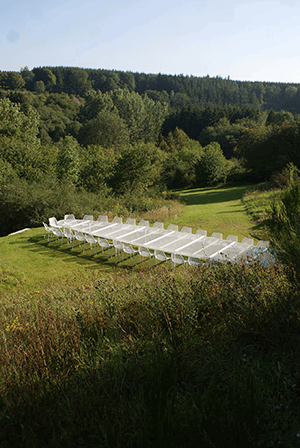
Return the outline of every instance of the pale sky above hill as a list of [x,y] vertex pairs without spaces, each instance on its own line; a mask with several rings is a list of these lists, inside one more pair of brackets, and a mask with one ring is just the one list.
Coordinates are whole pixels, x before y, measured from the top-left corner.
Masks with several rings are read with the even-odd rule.
[[228,77],[235,80],[290,82],[300,83],[300,55],[299,51],[300,29],[300,2],[284,0],[257,1],[209,0],[106,0],[0,0],[0,71],[17,71],[26,66],[30,69],[41,66],[70,66],[86,68],[100,68],[135,72],[192,75],[201,77],[206,75]]

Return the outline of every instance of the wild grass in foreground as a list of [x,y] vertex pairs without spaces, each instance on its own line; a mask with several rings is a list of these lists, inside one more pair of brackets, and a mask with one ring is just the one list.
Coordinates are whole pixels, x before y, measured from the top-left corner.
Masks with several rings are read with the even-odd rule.
[[141,269],[141,265],[117,275],[99,274],[97,281],[84,281],[80,287],[67,286],[29,292],[2,299],[0,359],[0,446],[7,447],[195,447],[295,447],[299,446],[300,354],[299,289],[279,265],[266,270],[260,266],[235,265],[203,266],[197,269],[184,267],[168,270],[162,266]]

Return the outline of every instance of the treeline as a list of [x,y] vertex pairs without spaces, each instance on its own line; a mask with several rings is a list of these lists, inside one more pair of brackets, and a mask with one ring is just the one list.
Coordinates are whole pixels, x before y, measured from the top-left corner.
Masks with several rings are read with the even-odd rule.
[[40,93],[65,93],[72,95],[84,97],[92,89],[107,92],[120,88],[147,95],[156,101],[165,102],[173,109],[191,104],[196,104],[203,108],[210,106],[227,106],[260,108],[262,110],[274,109],[275,111],[286,110],[295,114],[300,112],[300,83],[249,82],[243,81],[234,81],[227,78],[217,77],[200,77],[180,75],[148,74],[99,69],[87,69],[71,67],[38,67],[30,70],[26,67],[21,69],[20,73],[14,72],[0,72],[0,88],[14,90],[24,88],[29,91]]

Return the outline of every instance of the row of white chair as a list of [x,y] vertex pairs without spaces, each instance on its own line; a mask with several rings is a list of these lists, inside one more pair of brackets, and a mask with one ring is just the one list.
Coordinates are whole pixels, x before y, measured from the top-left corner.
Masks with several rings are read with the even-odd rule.
[[[268,248],[270,242],[261,240],[257,242],[257,247],[261,247]],[[230,234],[226,237],[226,241],[238,242],[238,236]],[[253,246],[254,242],[252,238],[244,237],[241,242],[242,243],[247,244]],[[223,234],[219,232],[212,232],[211,237],[223,240]],[[156,222],[153,224],[153,228],[164,229],[164,222]],[[108,215],[99,215],[97,221],[104,222],[108,222]],[[170,224],[166,230],[173,231],[178,231],[178,225]],[[192,233],[192,228],[190,227],[183,226],[180,231],[186,233]],[[199,228],[196,232],[197,235],[207,236],[207,231]],[[126,224],[136,225],[136,219],[128,218],[125,223]],[[123,223],[122,217],[115,217],[111,223]],[[149,226],[149,220],[141,220],[138,225],[141,226]],[[58,226],[57,222],[54,217],[49,219],[50,225],[57,225]],[[89,220],[93,221],[93,215],[84,215],[83,220]],[[72,213],[71,215],[65,215],[64,218],[65,220],[70,219],[75,219],[75,217]],[[50,220],[54,219],[53,224],[51,224]]]
[[66,227],[61,228],[54,226],[49,226],[45,223],[43,223],[44,227],[44,237],[48,236],[48,241],[52,242],[52,234],[57,238],[61,238],[61,246],[63,243],[63,238],[67,239],[68,244],[72,243],[72,251],[76,240],[79,241],[79,247],[83,241],[83,253],[85,250],[85,245],[86,243],[90,244],[90,248],[94,250],[94,254],[96,257],[98,245],[100,246],[102,250],[107,249],[108,258],[113,257],[113,250],[115,256],[121,255],[120,263],[124,260],[124,254],[128,254],[132,259],[132,265],[135,265],[135,256],[137,255],[141,258],[149,258],[149,266],[152,266],[152,257],[157,265],[157,261],[164,262],[170,261],[170,266],[173,262],[173,268],[177,264],[183,264],[187,263],[191,266],[198,266],[204,263],[198,258],[194,257],[190,257],[186,260],[179,254],[171,254],[171,257],[167,256],[165,252],[155,249],[153,254],[148,248],[143,246],[138,246],[138,249],[135,249],[129,244],[122,243],[116,240],[111,243],[105,238],[99,237],[97,239],[92,235],[77,231],[74,232],[70,229]]

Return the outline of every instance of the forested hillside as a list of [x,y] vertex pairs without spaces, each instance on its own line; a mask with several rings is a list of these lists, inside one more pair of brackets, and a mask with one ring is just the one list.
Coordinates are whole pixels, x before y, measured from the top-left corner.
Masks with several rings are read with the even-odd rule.
[[23,226],[39,224],[51,214],[64,214],[67,202],[70,210],[84,210],[84,204],[88,204],[92,212],[100,202],[103,210],[111,209],[112,204],[119,204],[119,211],[130,213],[154,207],[160,197],[166,197],[166,191],[179,187],[197,187],[229,181],[266,181],[273,174],[284,169],[289,162],[299,166],[300,92],[298,84],[243,82],[220,78],[162,75],[62,67],[41,67],[30,70],[26,67],[19,72],[0,72],[0,235]]

